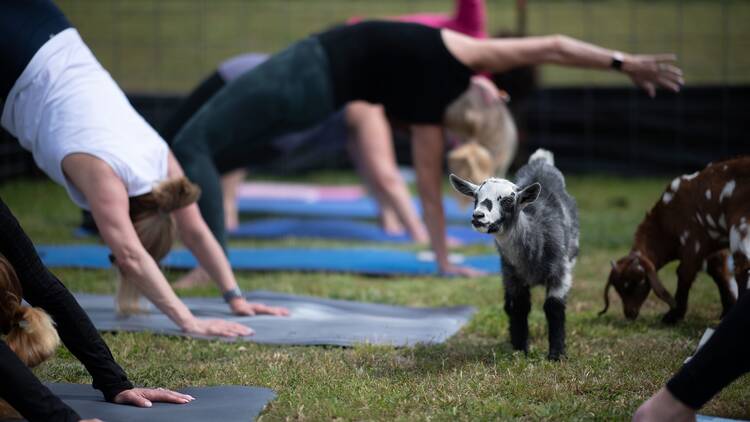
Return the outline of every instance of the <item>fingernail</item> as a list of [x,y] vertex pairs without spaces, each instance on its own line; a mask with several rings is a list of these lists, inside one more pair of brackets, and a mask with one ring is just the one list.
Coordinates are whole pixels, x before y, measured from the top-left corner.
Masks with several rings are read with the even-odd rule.
[[152,407],[152,402],[148,400],[146,400],[145,405],[147,407]]

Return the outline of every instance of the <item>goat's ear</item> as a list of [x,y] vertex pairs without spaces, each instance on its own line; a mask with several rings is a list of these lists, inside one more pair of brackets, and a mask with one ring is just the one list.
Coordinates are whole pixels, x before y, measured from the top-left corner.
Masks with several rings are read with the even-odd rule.
[[655,270],[652,265],[648,261],[647,265],[644,265],[645,269],[646,277],[655,293],[658,297],[670,306],[670,309],[674,309],[676,307],[676,303],[674,299],[671,295],[661,283]]
[[518,192],[517,199],[519,206],[524,207],[534,202],[538,197],[541,191],[541,184],[535,183],[526,187]]
[[462,194],[474,198],[478,189],[478,186],[457,176],[454,174],[450,174],[449,179],[451,184],[455,190]]

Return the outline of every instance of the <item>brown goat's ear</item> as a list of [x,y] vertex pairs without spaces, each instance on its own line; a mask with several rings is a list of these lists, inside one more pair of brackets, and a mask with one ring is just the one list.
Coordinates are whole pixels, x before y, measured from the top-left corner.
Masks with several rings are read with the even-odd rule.
[[652,265],[648,265],[646,269],[646,277],[655,293],[662,300],[669,305],[670,309],[676,308],[675,300],[662,284],[658,278],[658,276]]

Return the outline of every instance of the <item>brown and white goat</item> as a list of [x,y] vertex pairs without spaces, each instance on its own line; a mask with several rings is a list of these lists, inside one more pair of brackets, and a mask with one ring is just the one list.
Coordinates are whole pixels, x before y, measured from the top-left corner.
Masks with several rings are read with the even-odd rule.
[[[629,319],[635,319],[650,290],[671,307],[663,318],[664,323],[674,323],[684,318],[687,308],[689,290],[699,270],[704,269],[712,276],[718,287],[723,307],[722,317],[747,288],[750,265],[750,228],[747,223],[750,218],[750,156],[708,165],[703,171],[675,178],[638,227],[631,253],[612,264],[612,269],[604,292],[605,308],[600,314],[605,313],[609,306],[609,290],[612,285],[622,299],[625,316]],[[672,260],[681,261],[677,269],[678,283],[674,299],[658,279],[657,271]],[[727,265],[727,248],[734,258],[734,281]]]

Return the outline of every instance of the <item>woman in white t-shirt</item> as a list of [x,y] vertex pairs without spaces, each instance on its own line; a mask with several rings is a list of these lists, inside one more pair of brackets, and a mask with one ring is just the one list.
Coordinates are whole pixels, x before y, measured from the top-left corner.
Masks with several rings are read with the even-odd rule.
[[[98,62],[76,31],[63,18],[58,25],[11,25],[0,36],[9,41],[0,49],[0,97],[5,99],[1,122],[3,127],[16,137],[24,148],[31,151],[38,166],[56,182],[65,187],[71,199],[79,206],[92,212],[102,238],[112,251],[111,258],[120,275],[118,294],[118,310],[125,314],[137,311],[138,293],[142,293],[184,331],[195,334],[229,336],[250,335],[252,330],[243,325],[223,320],[196,318],[175,294],[157,264],[168,252],[178,231],[182,241],[221,288],[224,297],[233,312],[240,315],[268,314],[287,315],[287,310],[247,302],[242,295],[223,250],[206,225],[195,203],[200,193],[198,188],[187,180],[165,142],[134,110],[121,90]],[[15,16],[14,22],[32,22],[44,13],[30,7],[20,7],[10,12],[27,16]],[[50,15],[62,15],[51,3],[44,2]]]

